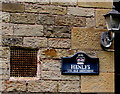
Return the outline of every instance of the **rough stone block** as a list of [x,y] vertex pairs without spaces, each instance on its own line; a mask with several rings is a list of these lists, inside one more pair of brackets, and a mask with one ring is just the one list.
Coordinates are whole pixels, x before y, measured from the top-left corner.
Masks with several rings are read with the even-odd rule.
[[28,82],[28,84],[27,89],[28,87],[28,92],[57,92],[57,86],[58,82],[56,81],[47,81],[42,80],[38,81],[32,81]]
[[24,81],[4,81],[5,87],[5,91],[26,91],[26,82]]
[[1,13],[2,18],[2,22],[10,22],[10,13],[4,12]]
[[14,28],[14,35],[21,36],[43,36],[44,35],[43,30],[43,26],[41,25],[15,25]]
[[43,71],[49,71],[60,70],[60,66],[61,68],[60,64],[61,66],[60,61],[61,60],[56,60],[48,59],[44,59],[40,62],[42,62],[42,66],[41,64],[42,67],[41,67]]
[[53,16],[45,15],[37,15],[37,19],[36,17],[37,21],[37,24],[48,25],[52,25],[56,22],[53,20],[55,20]]
[[92,18],[86,18],[86,26],[89,27],[95,27],[96,25],[95,26],[96,22],[95,24],[95,18],[91,17]]
[[72,56],[76,51],[75,50],[67,49],[40,49],[40,53],[39,54],[41,58],[51,58],[60,59],[62,57]]
[[61,78],[61,74],[60,71],[59,71],[53,70],[55,71],[42,71],[41,74],[41,79],[52,80],[50,79],[55,80],[59,80]]
[[110,11],[110,9],[96,9],[96,13],[95,11],[96,17],[96,27],[105,27],[106,26],[105,19],[103,15],[104,15]]
[[23,46],[28,47],[34,47],[32,48],[41,47],[47,47],[47,38],[41,37],[24,37],[23,42]]
[[81,92],[84,93],[89,93],[87,92],[92,93],[107,92],[114,92],[114,73],[100,73],[100,75],[92,76],[87,76],[85,75],[81,76]]
[[40,13],[53,14],[61,15],[65,15],[67,12],[65,7],[55,6],[47,6],[46,4],[46,6],[35,4],[27,4],[25,7],[25,11],[28,12],[35,12]]
[[59,87],[58,91],[61,92],[80,92],[80,82],[78,81],[59,81]]
[[84,1],[84,2],[81,2],[81,0],[78,0],[78,6],[85,7],[89,7],[102,8],[112,8],[112,2],[98,2],[94,0],[93,2],[93,0],[90,2],[86,1],[86,3],[85,0]]
[[70,39],[66,39],[54,38],[49,38],[48,41],[48,45],[49,47],[58,48],[70,48],[71,44],[71,43]]
[[70,15],[83,16],[95,16],[95,14],[94,9],[90,8],[86,8],[74,7],[68,7],[68,13],[66,13]]
[[86,26],[86,21],[85,17],[81,17],[67,16],[56,16],[55,19],[55,24],[58,25],[65,25],[72,26],[70,25],[75,26]]
[[0,80],[9,80],[10,76],[9,74],[4,74],[0,75]]
[[24,5],[19,3],[2,3],[2,11],[7,12],[24,12]]
[[4,91],[4,87],[5,88],[3,83],[4,83],[1,79],[0,81],[0,91]]
[[100,41],[99,43],[100,39],[100,36],[101,32],[105,32],[107,30],[105,29],[101,29],[91,28],[93,27],[89,28],[84,28],[74,27],[72,31],[72,49],[82,49],[83,50],[88,49],[101,50]]
[[71,31],[70,27],[66,26],[44,26],[44,35],[48,37],[53,37],[66,38],[70,38],[71,37],[71,33],[70,29]]
[[54,5],[58,5],[69,6],[76,6],[77,4],[77,0],[50,0],[50,3]]
[[100,72],[105,73],[103,72],[107,73],[105,72],[113,73],[114,71],[114,53],[112,52],[107,53],[109,52],[99,51],[98,50],[97,55],[100,61]]
[[69,80],[74,81],[72,80],[77,81],[81,80],[80,79],[80,76],[76,75],[72,76],[74,75],[62,75],[60,69],[60,67],[58,72],[58,70],[46,71],[42,71],[41,74],[41,79],[46,80],[55,80],[59,81],[60,80],[64,81]]
[[36,17],[35,14],[23,13],[11,13],[10,16],[10,22],[14,23],[18,23],[31,24],[35,24],[36,21],[35,18]]
[[0,47],[0,55],[2,58],[0,60],[5,61],[9,61],[10,57],[9,59],[10,55],[10,49],[7,47]]
[[8,36],[4,36],[2,42],[3,45],[6,46],[21,46],[23,42],[23,38],[21,37],[16,37]]
[[13,35],[13,24],[6,23],[2,23],[2,35]]

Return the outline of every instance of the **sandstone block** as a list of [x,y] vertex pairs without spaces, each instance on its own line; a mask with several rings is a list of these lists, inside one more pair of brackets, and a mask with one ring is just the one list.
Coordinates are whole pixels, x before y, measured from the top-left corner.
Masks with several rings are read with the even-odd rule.
[[10,22],[10,13],[4,12],[1,13],[2,17],[2,22]]
[[6,46],[21,46],[23,42],[23,38],[21,37],[14,37],[8,36],[4,36],[2,42],[3,45]]
[[2,23],[2,34],[5,35],[13,35],[13,24],[6,23]]
[[19,23],[30,24],[34,24],[36,22],[35,18],[35,14],[23,13],[12,13],[10,16],[10,22],[15,23]]
[[48,45],[49,47],[60,48],[70,48],[71,44],[71,43],[70,39],[62,39],[58,38],[60,39],[56,38],[49,38],[48,41]]
[[4,82],[5,86],[5,91],[26,91],[26,82],[24,81],[6,81]]
[[84,2],[81,2],[81,0],[78,0],[78,6],[86,7],[90,7],[103,8],[112,8],[112,2],[104,2],[106,1],[102,2],[98,2],[94,0],[95,1],[90,2],[86,1],[86,3],[85,0],[84,1]]
[[59,87],[58,91],[61,92],[69,92],[67,91],[72,92],[80,92],[80,82],[78,81],[59,81]]
[[52,14],[63,15],[67,13],[66,10],[66,8],[65,7],[55,6],[47,6],[46,4],[46,6],[35,4],[29,4],[25,6],[25,11],[28,12],[32,12],[43,13]]
[[110,9],[96,9],[96,13],[95,11],[96,17],[96,27],[102,27],[100,26],[105,27],[106,27],[106,23],[104,22],[106,22],[104,16],[102,15],[104,15],[110,11]]
[[58,5],[69,6],[76,6],[77,4],[77,0],[50,0],[50,3],[54,5]]
[[56,60],[48,59],[44,59],[40,62],[42,62],[42,67],[41,67],[43,71],[49,71],[60,70],[60,66],[61,68],[60,64],[61,66],[60,61],[61,60]]
[[73,75],[62,75],[59,67],[59,71],[57,70],[52,70],[52,68],[50,69],[53,71],[42,71],[41,74],[41,79],[45,80],[43,79],[48,80],[59,80],[57,81],[61,80],[64,81],[68,80],[71,81],[69,80],[74,81],[72,80],[76,81],[79,81],[80,80],[80,76],[76,75],[72,76]]
[[53,16],[45,15],[37,15],[37,19],[36,17],[37,21],[37,24],[48,25],[52,25],[56,22],[54,22],[54,17]]
[[0,80],[0,91],[4,91],[4,83],[3,85],[4,81]]
[[96,91],[96,93],[101,92],[114,92],[114,73],[100,73],[100,75],[92,76],[84,76],[86,75],[81,76],[81,92],[83,93],[87,93],[87,92],[91,93],[95,93]]
[[6,61],[8,62],[9,61],[10,53],[10,49],[7,47],[0,47],[0,55],[2,58],[0,60],[7,62]]
[[96,25],[95,26],[96,22],[95,24],[95,18],[91,17],[90,18],[86,18],[86,26],[89,27],[95,27]]
[[38,81],[32,81],[28,82],[28,84],[27,89],[28,87],[28,92],[57,92],[57,86],[58,82],[56,81],[47,81],[42,80]]
[[49,0],[6,0],[2,2],[7,2],[5,3],[10,2],[14,2],[12,3],[17,2],[22,3],[20,2],[24,3],[22,2],[30,3],[34,3],[45,4],[49,4]]
[[68,13],[66,13],[70,15],[83,16],[94,16],[95,14],[94,13],[94,9],[90,8],[86,8],[72,7],[68,7]]
[[43,36],[44,35],[43,30],[43,26],[41,25],[15,25],[14,28],[14,35],[21,36]]
[[101,29],[91,28],[83,28],[75,27],[74,29],[73,27],[72,34],[72,49],[88,49],[101,50],[100,41],[99,43],[100,37],[100,35],[102,31],[107,31],[105,29]]
[[61,76],[61,75],[60,71],[53,70],[55,71],[42,71],[41,73],[41,77],[42,79],[51,80],[51,79],[54,80],[59,80]]
[[105,73],[103,72],[107,73],[105,72],[114,73],[114,53],[113,52],[109,52],[109,53],[103,51],[99,51],[98,53],[97,51],[97,55],[99,59],[100,63],[100,72]]
[[23,4],[15,3],[2,3],[2,11],[9,12],[24,12],[24,5]]
[[81,17],[67,16],[56,16],[55,19],[55,24],[58,25],[65,25],[72,26],[70,25],[75,26],[86,26],[86,21],[85,17]]
[[9,74],[4,74],[0,75],[0,80],[9,80],[10,76]]
[[75,52],[76,54],[76,50],[66,49],[40,49],[40,53],[39,54],[41,58],[51,58],[60,59],[62,57],[72,56]]
[[23,46],[28,47],[34,47],[32,48],[41,47],[47,47],[47,38],[39,37],[24,37],[23,42]]
[[44,35],[48,37],[55,37],[66,38],[70,38],[71,37],[71,33],[70,29],[71,31],[70,27],[66,26],[44,26]]

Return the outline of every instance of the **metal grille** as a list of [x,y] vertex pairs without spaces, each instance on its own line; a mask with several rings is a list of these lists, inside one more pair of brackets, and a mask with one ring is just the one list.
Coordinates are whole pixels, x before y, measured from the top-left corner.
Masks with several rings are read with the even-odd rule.
[[37,51],[39,50],[35,49],[24,48],[18,47],[11,47],[11,51],[10,62],[10,76],[13,77],[35,77],[37,72]]

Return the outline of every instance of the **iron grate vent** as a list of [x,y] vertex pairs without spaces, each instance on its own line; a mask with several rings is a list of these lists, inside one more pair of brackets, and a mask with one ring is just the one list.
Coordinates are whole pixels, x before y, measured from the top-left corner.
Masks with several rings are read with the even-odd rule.
[[10,58],[10,76],[13,77],[35,77],[37,72],[37,51],[39,50],[35,49],[26,48],[16,47],[11,47],[10,50],[11,50],[10,53],[11,51]]

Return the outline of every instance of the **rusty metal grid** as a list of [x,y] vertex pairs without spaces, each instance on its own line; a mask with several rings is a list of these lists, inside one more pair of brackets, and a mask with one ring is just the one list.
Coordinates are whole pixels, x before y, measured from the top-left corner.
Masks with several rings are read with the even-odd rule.
[[24,48],[18,47],[11,47],[10,50],[11,50],[10,59],[10,76],[13,77],[35,77],[37,72],[37,51],[39,50],[35,49]]

